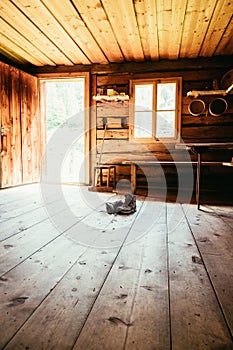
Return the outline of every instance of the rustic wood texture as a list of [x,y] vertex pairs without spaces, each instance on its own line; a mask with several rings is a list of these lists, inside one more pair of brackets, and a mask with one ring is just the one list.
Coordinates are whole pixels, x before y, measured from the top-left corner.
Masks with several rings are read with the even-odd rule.
[[[86,64],[90,63],[89,59],[86,56],[75,43],[70,36],[61,26],[59,22],[59,18],[56,18],[57,13],[56,9],[53,9],[54,15],[50,12],[48,8],[43,5],[39,0],[35,0],[29,1],[19,0],[17,4],[18,9],[22,11],[31,21],[33,23],[37,23],[37,27],[39,27],[41,31],[47,35],[53,43],[55,45],[58,47],[64,46],[64,51],[69,58],[70,64],[75,63],[79,63]],[[64,16],[64,5],[62,8],[62,13]]]
[[[211,23],[206,34],[206,37],[204,42],[200,53],[204,56],[207,55],[212,55],[213,53],[216,49],[216,42],[221,40],[222,35],[223,35],[227,25],[231,22],[230,19],[231,15],[233,11],[233,3],[225,0],[221,2],[217,1],[216,4],[215,11],[211,13],[212,17]],[[227,37],[228,36],[224,36],[224,40],[223,43],[226,43]],[[231,29],[232,27],[232,22],[230,25]],[[212,24],[215,23],[215,25]]]
[[[233,95],[230,94],[225,97],[228,107],[226,111],[220,116],[212,116],[209,111],[209,105],[217,97],[213,96],[204,96],[203,99],[206,107],[204,113],[198,116],[191,115],[188,108],[193,99],[187,96],[187,92],[193,89],[212,89],[214,80],[220,85],[222,76],[227,72],[225,68],[207,69],[203,67],[196,71],[192,70],[183,71],[178,69],[174,71],[147,73],[129,72],[97,75],[96,90],[91,91],[94,96],[99,88],[106,90],[107,88],[122,89],[132,97],[132,91],[130,91],[130,79],[136,79],[166,77],[182,77],[181,116],[181,137],[183,142],[231,142],[233,138]],[[184,152],[176,151],[174,143],[148,143],[133,142],[130,138],[132,131],[129,119],[127,123],[127,129],[121,126],[119,120],[115,121],[111,115],[118,116],[123,112],[125,116],[129,115],[130,103],[127,110],[117,103],[102,103],[98,102],[96,113],[97,134],[96,135],[96,152],[97,158],[102,149],[102,162],[113,163],[118,163],[124,160],[149,160],[172,161],[197,160],[196,154],[184,154]],[[219,166],[216,168],[213,166],[205,170],[208,180],[204,180],[204,185],[206,190],[215,188],[220,190],[232,192],[232,185],[229,189],[230,173],[226,174],[225,170]],[[217,152],[210,152],[203,155],[204,161],[211,161],[216,162],[229,161],[232,156],[230,151],[219,151]],[[124,176],[128,179],[130,175],[130,168],[117,168],[117,179],[121,180]],[[166,182],[168,186],[178,186],[176,178],[172,179],[172,175],[169,168],[164,168],[165,175],[169,175],[171,181]],[[143,187],[147,186],[145,179],[143,185],[143,178],[137,174],[137,182]],[[103,145],[103,136],[105,123],[107,125],[106,138]],[[154,185],[157,181],[155,172],[154,177]],[[211,182],[208,175],[211,174]],[[194,177],[196,169],[194,167]],[[123,173],[119,173],[122,169]]]
[[[195,215],[192,207],[187,210],[186,216],[191,226],[191,228],[195,237],[198,248],[201,254],[206,254],[205,266],[212,281],[216,293],[221,296],[225,311],[224,314],[231,332],[233,331],[233,318],[231,310],[233,303],[233,299],[232,294],[227,295],[228,289],[232,290],[233,286],[233,276],[231,276],[229,280],[226,277],[226,267],[233,256],[231,248],[232,244],[232,227],[226,220],[219,221],[219,218],[224,219],[224,217],[228,217],[228,211],[226,207],[219,211],[225,216],[218,215],[218,208],[213,208],[212,210],[208,208],[204,211],[200,211],[200,213]],[[218,240],[218,250],[214,249]],[[225,288],[227,283],[227,289]],[[231,215],[229,215],[230,219]]]
[[1,117],[1,125],[3,129],[1,140],[1,187],[6,187],[18,185],[24,183],[29,183],[38,181],[40,177],[41,164],[41,160],[45,143],[45,112],[40,111],[38,79],[24,72],[5,64],[1,63],[0,67],[1,73],[1,95],[0,99]]
[[[96,42],[95,38],[89,30],[89,25],[85,25],[83,22],[83,14],[79,11],[78,13],[72,3],[68,1],[59,2],[52,0],[54,1],[49,1],[46,5],[50,12],[54,17],[61,24],[63,28],[59,28],[61,32],[65,29],[73,41],[77,49],[73,48],[75,53],[77,51],[78,55],[72,60],[73,63],[78,62],[85,64],[92,62],[93,63],[107,63],[108,61],[105,56],[101,49],[101,45]],[[90,8],[88,8],[88,13],[90,16]],[[68,40],[70,38],[67,36]],[[102,26],[102,20],[101,23]]]
[[[122,62],[124,58],[113,32],[111,27],[111,23],[110,23],[106,13],[100,1],[96,1],[94,4],[92,0],[87,0],[80,2],[75,0],[74,3],[87,26],[87,28],[91,28],[90,32],[91,36],[98,37],[99,48],[100,47],[102,51],[102,55],[104,54],[107,58],[109,62]],[[91,46],[91,50],[93,50],[93,46]]]
[[[219,306],[216,297],[216,292],[210,284],[211,277],[208,272],[206,264],[208,260],[210,252],[199,251],[199,247],[195,240],[195,232],[191,231],[189,224],[186,220],[184,213],[180,207],[176,207],[174,211],[174,205],[168,205],[168,232],[169,238],[170,286],[171,320],[172,349],[191,348],[195,345],[195,348],[212,347],[214,343],[216,348],[223,346],[227,349],[231,348],[230,340],[225,342],[225,337],[229,338],[229,330],[225,328],[226,321],[223,313],[219,310]],[[218,340],[216,340],[216,334],[218,334]],[[199,224],[196,219],[195,224]],[[208,232],[213,232],[211,228]],[[225,251],[226,256],[229,254]],[[228,275],[229,280],[232,278]],[[227,288],[232,289],[229,285]]]
[[[54,185],[46,185],[45,189],[36,184],[1,190],[4,208],[0,218],[2,230],[0,234],[0,280],[1,294],[0,347],[6,349],[52,349],[63,350],[80,349],[128,349],[147,350],[156,348],[160,350],[173,349],[177,350],[216,349],[232,350],[232,309],[232,255],[231,250],[233,227],[232,207],[205,206],[201,212],[193,205],[173,204],[137,197],[137,212],[127,216],[113,216],[106,213],[105,202],[122,198],[122,195],[89,192],[87,188],[65,185],[61,189]],[[22,216],[24,229],[13,230]],[[8,235],[4,235],[4,227],[8,229]],[[73,215],[67,220],[70,209]]]
[[128,116],[129,114],[129,103],[126,101],[121,101],[117,102],[111,102],[101,103],[97,103],[97,116],[99,117],[103,117],[108,116],[106,117],[123,116]]
[[[189,76],[190,80],[198,72],[203,71],[203,80],[205,76],[204,70],[216,72],[216,69],[225,69],[226,71],[232,68],[232,58],[229,54],[228,56],[220,56],[205,58],[189,59],[167,60],[162,60],[154,62],[152,61],[123,63],[101,64],[82,65],[66,66],[58,66],[54,67],[50,66],[36,67],[28,67],[27,71],[44,78],[49,74],[52,76],[62,74],[66,75],[75,74],[75,72],[90,72],[93,74],[102,74],[103,82],[101,85],[105,85],[108,78],[105,74],[110,74],[112,82],[114,73],[123,73],[122,80],[124,82],[123,76],[128,76],[127,72],[131,73],[131,75],[136,73],[141,75],[141,79],[144,73],[151,73],[156,74],[157,71],[160,77],[163,71],[163,76],[167,77],[166,73],[170,71],[174,72],[182,70],[184,75]],[[119,82],[119,77],[115,76],[115,81]]]
[[15,62],[24,65],[47,66],[62,65],[73,66],[74,64],[117,63],[125,62],[158,61],[162,59],[175,60],[182,58],[190,58],[232,55],[232,32],[233,28],[231,17],[233,10],[233,2],[226,0],[202,0],[201,4],[194,0],[176,0],[175,2],[160,0],[155,3],[153,0],[118,0],[114,2],[96,0],[94,2],[90,0],[75,1],[63,0],[62,3],[52,0],[44,2],[37,0],[31,0],[7,1],[1,0],[1,30],[0,34],[1,48],[1,53]]
[[0,101],[1,121],[1,126],[2,130],[1,137],[1,165],[0,163],[1,171],[1,180],[0,187],[6,187],[21,184],[22,182],[22,172],[21,149],[21,136],[20,103],[20,90],[19,72],[16,68],[0,63],[1,91]]
[[[1,12],[4,16],[4,20],[8,23],[13,27],[17,24],[16,30],[20,32],[20,34],[26,38],[28,37],[28,33],[31,33],[30,40],[29,40],[32,44],[37,42],[36,49],[37,47],[39,58],[41,54],[41,47],[45,49],[42,51],[46,51],[47,60],[48,64],[65,64],[69,65],[71,62],[63,53],[63,52],[58,49],[55,44],[51,42],[47,36],[37,27],[20,11],[15,7],[15,5],[9,2],[1,2]],[[24,54],[17,50],[12,49],[12,51],[18,53],[20,57],[24,58]],[[6,44],[6,47],[10,46]],[[26,59],[27,63],[29,61]],[[40,63],[43,65],[43,62]]]
[[43,147],[42,140],[44,139],[43,134],[46,131],[41,129],[41,128],[46,126],[41,121],[39,98],[39,90],[38,79],[24,72],[20,72],[21,92],[20,90],[21,98],[21,121],[22,143],[22,156],[23,178],[23,183],[27,183],[38,182],[40,177],[41,159],[43,151]]

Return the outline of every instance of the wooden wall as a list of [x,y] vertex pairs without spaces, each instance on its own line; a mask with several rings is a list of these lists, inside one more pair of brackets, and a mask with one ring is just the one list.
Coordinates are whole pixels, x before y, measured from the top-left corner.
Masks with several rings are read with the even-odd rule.
[[[43,151],[45,136],[45,113],[40,113],[38,78],[1,62],[0,64],[1,82],[1,95],[0,99],[2,133],[1,138],[1,187],[10,186],[38,181],[40,174],[40,161]],[[182,67],[182,61],[172,65],[173,69],[169,70],[169,64],[161,62],[156,71],[156,65],[150,66],[146,64],[129,65],[123,66],[117,65],[118,69],[114,70],[114,66],[93,65],[86,70],[90,72],[90,97],[97,94],[98,89],[112,88],[120,92],[132,95],[129,89],[131,79],[135,79],[182,76],[182,101],[181,136],[184,142],[220,142],[233,140],[233,93],[225,97],[228,104],[228,109],[223,115],[216,117],[208,113],[195,117],[189,114],[188,107],[193,98],[187,96],[187,92],[191,90],[211,90],[214,82],[220,85],[223,75],[233,66],[225,66],[223,61],[215,67],[213,61],[208,67],[208,60],[204,60],[201,67],[197,64],[192,69],[192,62],[185,62],[186,66]],[[184,155],[181,151],[177,151],[173,143],[164,145],[155,143],[143,145],[129,142],[129,102],[96,103],[91,97],[90,103],[92,107],[90,128],[91,170],[89,175],[93,176],[93,167],[98,160],[102,151],[101,162],[117,163],[126,159],[143,159],[153,156],[160,160],[183,159]],[[230,170],[220,166],[208,167],[204,169],[203,183],[206,189],[233,192]],[[229,150],[204,154],[204,160],[229,161],[233,155]],[[168,187],[177,188],[177,174],[174,167],[164,167]],[[156,189],[165,184],[161,182],[161,172],[152,168],[147,171],[151,174],[151,183]],[[130,178],[130,166],[117,166],[117,181]],[[138,187],[144,189],[148,186],[142,169],[138,169],[137,177]],[[76,67],[50,72],[50,78],[53,73],[70,76],[79,67]],[[207,107],[214,97],[210,96],[203,98]],[[104,127],[107,121],[107,127],[104,146],[102,147]],[[44,74],[38,71],[38,75],[46,76],[49,72],[45,70]],[[192,159],[196,161],[196,155],[191,155]],[[149,71],[145,71],[144,67],[149,67]],[[197,169],[194,168],[194,176]],[[82,71],[86,67],[81,67]]]
[[0,63],[0,71],[1,91],[0,104],[2,132],[1,139],[1,162],[0,166],[1,170],[1,188],[39,181],[40,173],[40,161],[43,149],[43,141],[44,125],[40,115],[39,98],[38,79],[16,68],[10,66],[4,63]]
[[[187,109],[194,97],[187,97],[187,92],[191,90],[213,90],[213,83],[217,83],[221,89],[221,80],[223,76],[229,69],[211,67],[210,69],[181,70],[161,72],[140,73],[128,72],[120,73],[98,74],[92,77],[95,82],[92,86],[92,95],[96,95],[99,88],[102,89],[112,88],[119,92],[124,92],[131,95],[129,88],[130,79],[145,78],[172,77],[178,76],[182,78],[182,105],[181,128],[181,136],[184,142],[222,142],[233,141],[233,94],[229,94],[225,98],[228,104],[228,110],[222,115],[217,117],[209,114],[208,107],[210,102],[218,96],[198,97],[205,101],[207,108],[206,112],[199,116],[192,116]],[[184,156],[184,152],[175,150],[175,144],[155,144],[137,145],[129,143],[129,130],[128,126],[129,116],[129,102],[92,102],[96,118],[96,130],[93,134],[95,139],[92,146],[96,146],[96,161],[98,161],[102,150],[101,161],[104,162],[117,163],[122,160],[129,159],[144,159],[152,154],[159,160],[182,160]],[[220,190],[224,187],[233,192],[233,187],[229,170],[219,166],[205,167],[203,179],[206,189],[215,190]],[[204,156],[204,160],[229,161],[233,155],[233,152],[226,151],[206,153]],[[164,170],[168,185],[173,188],[177,186],[177,174],[174,168],[166,167]],[[124,178],[129,179],[130,168],[125,166],[117,166],[117,180]],[[158,188],[161,184],[159,171],[154,168],[148,171],[154,178],[154,186]],[[138,186],[144,189],[147,185],[146,180],[143,176],[143,172],[139,169],[137,175]],[[102,144],[104,129],[104,124],[108,122],[105,137],[104,147]],[[191,155],[192,160],[196,160],[196,155]],[[196,173],[196,169],[194,169],[194,177]]]

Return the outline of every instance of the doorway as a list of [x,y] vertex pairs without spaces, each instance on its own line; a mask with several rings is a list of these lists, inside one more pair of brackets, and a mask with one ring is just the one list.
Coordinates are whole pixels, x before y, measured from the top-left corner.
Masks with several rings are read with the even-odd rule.
[[[60,179],[61,183],[83,184],[89,184],[88,170],[89,166],[88,151],[88,145],[89,115],[86,103],[88,96],[86,96],[87,89],[86,86],[87,82],[85,77],[74,78],[52,79],[43,81],[44,88],[45,104],[46,136],[46,146],[49,150],[53,149],[52,155],[46,162],[50,162],[57,158],[61,158],[60,173]],[[52,165],[47,164],[48,167]]]

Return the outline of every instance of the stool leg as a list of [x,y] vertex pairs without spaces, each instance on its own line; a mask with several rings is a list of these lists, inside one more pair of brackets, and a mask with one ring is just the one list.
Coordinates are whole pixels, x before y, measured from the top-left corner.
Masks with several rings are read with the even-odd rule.
[[103,185],[102,176],[103,175],[102,168],[100,168],[100,186],[102,186]]
[[107,171],[107,187],[109,187],[110,181],[110,168],[108,168]]

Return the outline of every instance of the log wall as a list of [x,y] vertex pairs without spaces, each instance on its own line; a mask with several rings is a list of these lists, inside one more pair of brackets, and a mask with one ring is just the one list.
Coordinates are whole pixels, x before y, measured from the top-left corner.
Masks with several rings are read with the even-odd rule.
[[[163,72],[137,73],[132,72],[100,74],[95,75],[96,85],[91,95],[96,95],[99,89],[106,91],[108,88],[112,88],[119,92],[124,92],[131,95],[129,88],[130,79],[156,78],[173,77],[177,76],[182,77],[182,104],[181,127],[181,137],[184,142],[222,142],[233,141],[233,95],[232,93],[224,97],[228,105],[228,109],[220,116],[212,116],[208,109],[210,103],[216,98],[221,96],[203,96],[197,97],[204,101],[206,105],[206,111],[199,116],[192,116],[187,108],[194,97],[187,97],[187,92],[193,90],[213,90],[213,84],[218,84],[221,90],[221,80],[223,76],[229,69],[211,67],[210,69],[180,70]],[[159,160],[183,160],[184,152],[175,150],[175,144],[161,144],[155,143],[141,144],[129,141],[129,102],[94,102],[96,114],[96,163],[101,158],[101,162],[117,163],[123,160],[131,159],[142,160],[148,158],[155,157]],[[204,168],[203,185],[207,190],[221,190],[227,187],[227,190],[233,192],[230,170],[220,166],[212,166]],[[211,161],[230,161],[233,155],[233,151],[218,151],[204,154],[204,160]],[[165,167],[163,170],[166,176],[167,183],[169,187],[173,188],[177,187],[177,173],[174,167]],[[123,178],[130,179],[130,167],[122,166],[117,165],[117,181]],[[155,188],[161,186],[161,174],[153,168],[148,170],[153,177],[152,184],[154,183]],[[140,168],[137,173],[137,182],[139,188],[146,188],[147,182]],[[196,160],[196,155],[191,155],[191,160]],[[104,131],[106,122],[108,128]],[[196,174],[196,170],[194,166],[194,177]],[[105,136],[104,146],[103,144],[103,136]]]

